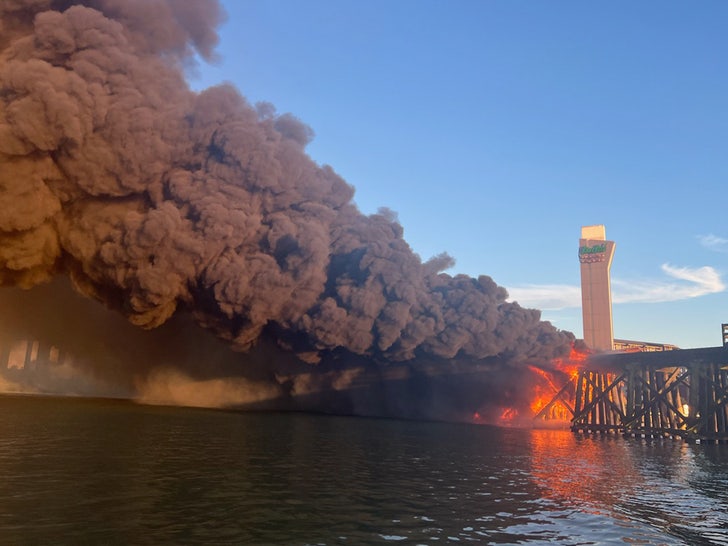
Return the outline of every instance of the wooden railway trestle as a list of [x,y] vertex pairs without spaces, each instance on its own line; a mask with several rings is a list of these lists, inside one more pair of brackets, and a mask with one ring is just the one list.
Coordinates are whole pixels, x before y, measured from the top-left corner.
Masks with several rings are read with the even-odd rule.
[[576,378],[574,407],[571,431],[582,433],[614,433],[637,437],[652,438],[668,437],[696,441],[728,442],[728,349],[724,347],[702,349],[679,350],[662,353],[628,353],[599,355],[590,359],[586,369],[581,370]]

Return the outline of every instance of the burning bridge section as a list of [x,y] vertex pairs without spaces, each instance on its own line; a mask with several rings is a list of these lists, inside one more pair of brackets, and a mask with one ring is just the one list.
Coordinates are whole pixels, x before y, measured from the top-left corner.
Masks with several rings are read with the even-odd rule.
[[531,364],[526,366],[517,379],[507,387],[503,405],[490,413],[480,409],[473,416],[473,422],[493,424],[508,427],[567,428],[571,425],[575,412],[577,380],[584,368],[591,352],[581,341],[573,342],[568,356],[552,359],[546,366]]
[[728,346],[647,353],[619,353],[594,355],[577,377],[572,430],[576,432],[606,434],[615,433],[644,438],[672,438],[703,442],[728,442]]
[[497,424],[543,427],[568,427],[574,432],[586,434],[619,434],[632,437],[682,439],[687,441],[728,443],[728,345],[721,347],[690,349],[675,349],[645,352],[614,352],[591,354],[573,349],[569,358],[555,360],[553,369],[547,370],[530,366],[531,381],[524,380],[523,386],[530,399],[530,411],[507,406],[501,414]]

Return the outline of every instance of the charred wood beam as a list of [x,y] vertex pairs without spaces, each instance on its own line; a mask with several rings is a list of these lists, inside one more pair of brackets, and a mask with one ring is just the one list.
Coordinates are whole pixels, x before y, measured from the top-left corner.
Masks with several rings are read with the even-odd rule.
[[589,414],[601,403],[610,408],[619,416],[622,422],[624,419],[624,414],[620,406],[614,403],[609,397],[609,393],[623,382],[627,374],[623,373],[615,379],[605,388],[599,387],[599,381],[594,381],[585,374],[585,381],[591,385],[593,395],[590,401],[584,405],[582,409],[575,415],[574,422],[588,418]]
[[644,417],[649,417],[652,423],[660,420],[655,418],[655,414],[659,413],[659,404],[664,403],[667,408],[672,411],[671,417],[673,416],[687,426],[689,421],[682,412],[680,408],[678,408],[668,399],[668,395],[680,387],[680,385],[687,385],[685,380],[690,375],[687,370],[679,375],[679,370],[675,370],[666,381],[663,387],[658,389],[654,384],[638,374],[632,374],[633,388],[638,388],[637,382],[641,384],[643,396],[642,397],[640,407],[633,406],[633,411],[624,418],[624,426],[631,429],[638,421]]

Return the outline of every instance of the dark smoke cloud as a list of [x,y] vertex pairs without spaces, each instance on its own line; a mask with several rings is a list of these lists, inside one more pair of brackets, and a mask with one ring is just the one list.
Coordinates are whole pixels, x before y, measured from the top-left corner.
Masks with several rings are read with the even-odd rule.
[[[316,165],[304,152],[314,133],[291,114],[278,115],[270,103],[251,106],[232,86],[219,86],[195,94],[185,85],[184,69],[194,63],[195,55],[212,60],[223,12],[215,0],[4,0],[0,5],[0,285],[27,288],[67,275],[78,292],[99,301],[144,329],[159,328],[184,313],[244,354],[271,348],[309,364],[309,386],[317,382],[335,390],[345,368],[370,377],[392,361],[405,364],[407,377],[447,375],[448,371],[495,369],[531,359],[543,361],[566,354],[573,337],[540,320],[540,313],[505,301],[508,293],[489,278],[442,274],[454,262],[445,253],[423,263],[407,244],[395,215],[386,208],[371,216],[362,215],[352,202],[353,189],[329,167]],[[301,386],[279,369],[275,384],[289,394]],[[236,355],[241,368],[246,358]]]

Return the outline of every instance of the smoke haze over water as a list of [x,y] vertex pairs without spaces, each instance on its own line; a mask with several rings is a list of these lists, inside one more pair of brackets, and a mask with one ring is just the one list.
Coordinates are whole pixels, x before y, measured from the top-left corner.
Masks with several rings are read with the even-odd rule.
[[270,104],[251,106],[237,90],[224,84],[195,94],[186,85],[183,69],[199,57],[212,59],[223,12],[215,0],[4,0],[0,6],[0,284],[0,299],[5,341],[14,336],[43,336],[67,350],[87,376],[121,394],[207,405],[270,401],[296,408],[451,418],[445,407],[485,397],[497,405],[507,385],[528,360],[543,363],[567,353],[574,336],[540,320],[540,312],[506,302],[507,292],[486,275],[476,278],[440,273],[453,262],[444,254],[423,263],[403,239],[403,229],[389,212],[363,216],[352,202],[354,190],[329,167],[316,165],[304,152],[313,132],[291,114],[278,115]]

